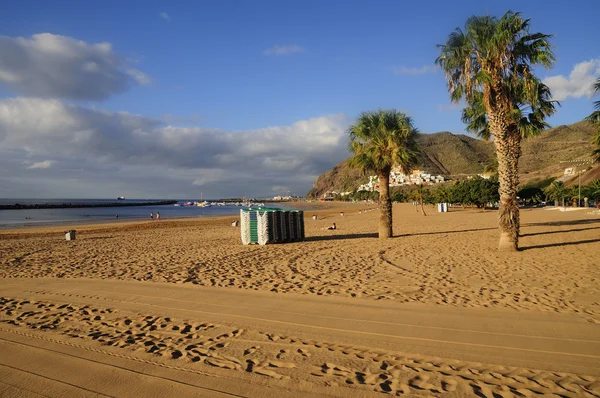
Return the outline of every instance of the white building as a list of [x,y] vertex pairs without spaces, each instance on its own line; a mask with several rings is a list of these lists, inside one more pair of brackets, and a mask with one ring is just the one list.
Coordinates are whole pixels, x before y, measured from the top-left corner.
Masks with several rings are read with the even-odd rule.
[[[400,168],[395,168],[390,174],[390,187],[396,186],[420,184],[431,185],[440,183],[445,181],[444,177],[440,175],[435,176],[429,173],[423,172],[419,170],[414,170],[409,176],[403,173]],[[362,184],[358,189],[360,191],[379,191],[379,178],[376,176],[369,176],[369,180],[366,184]]]

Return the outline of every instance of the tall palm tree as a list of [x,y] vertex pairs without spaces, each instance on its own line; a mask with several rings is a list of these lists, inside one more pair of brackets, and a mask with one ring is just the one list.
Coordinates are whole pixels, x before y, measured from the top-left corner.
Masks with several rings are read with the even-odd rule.
[[365,112],[360,115],[354,124],[347,130],[350,137],[349,146],[354,155],[350,160],[350,165],[366,171],[373,171],[379,176],[379,190],[380,196],[379,205],[380,211],[379,238],[388,238],[393,235],[392,222],[392,205],[389,190],[390,175],[392,168],[399,166],[407,175],[417,162],[418,149],[416,139],[419,132],[414,126],[411,118],[404,114],[395,110],[379,110],[372,112]]
[[449,35],[445,44],[439,46],[441,53],[436,62],[445,72],[451,99],[457,103],[464,98],[472,106],[476,104],[483,105],[485,117],[474,120],[473,128],[478,128],[483,136],[493,137],[498,159],[500,205],[499,214],[500,237],[499,250],[517,251],[520,223],[517,199],[518,181],[518,162],[521,155],[521,141],[528,129],[537,129],[542,124],[548,110],[539,102],[541,98],[550,96],[549,90],[532,74],[532,65],[550,66],[555,62],[550,43],[550,35],[539,33],[529,34],[529,19],[524,19],[521,14],[510,11],[499,19],[491,16],[472,17],[467,20],[464,33],[459,27]]
[[[586,118],[586,119],[596,126],[596,131],[592,142],[596,145],[596,147],[593,152],[593,156],[596,162],[600,162],[600,100],[594,102],[595,111]],[[600,79],[599,77],[594,85],[594,89],[595,93],[600,94]]]

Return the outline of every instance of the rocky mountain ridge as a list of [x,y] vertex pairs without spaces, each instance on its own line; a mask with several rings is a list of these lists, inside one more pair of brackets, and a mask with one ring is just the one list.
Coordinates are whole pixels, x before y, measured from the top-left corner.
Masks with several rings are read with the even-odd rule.
[[[562,125],[546,130],[536,137],[523,141],[523,153],[520,161],[521,179],[522,183],[562,176],[564,169],[572,165],[574,160],[588,159],[593,149],[591,141],[595,129],[587,122],[583,121],[568,125]],[[421,148],[419,167],[432,174],[439,175],[452,179],[459,179],[482,172],[485,164],[494,157],[495,150],[493,143],[465,135],[446,132],[440,132],[432,134],[421,134],[418,141]],[[350,167],[346,159],[318,177],[308,195],[310,197],[318,197],[326,192],[335,191],[352,191],[369,179],[359,171]]]

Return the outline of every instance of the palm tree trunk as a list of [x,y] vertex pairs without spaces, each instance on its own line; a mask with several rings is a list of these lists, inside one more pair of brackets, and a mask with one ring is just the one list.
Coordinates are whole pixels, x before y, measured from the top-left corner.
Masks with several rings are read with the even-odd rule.
[[518,163],[521,153],[521,136],[518,130],[513,128],[505,128],[503,132],[494,136],[494,141],[498,157],[499,165],[498,169],[500,202],[499,211],[499,225],[501,234],[499,244],[499,250],[504,251],[514,251],[518,250],[518,243],[520,224],[520,218],[517,197],[519,178]]
[[492,91],[486,90],[485,97],[490,129],[494,139],[498,161],[499,193],[500,197],[499,216],[500,239],[498,247],[500,251],[517,251],[520,225],[517,195],[519,180],[518,162],[521,154],[521,135],[516,125],[510,122],[507,116],[509,107],[501,99],[502,88]]
[[420,195],[420,201],[421,209],[423,216],[426,216],[425,209],[424,211],[423,196],[421,192]]
[[389,238],[393,236],[392,215],[392,205],[389,193],[389,182],[390,170],[383,170],[379,175],[380,202],[379,206],[380,210],[379,233],[379,238]]

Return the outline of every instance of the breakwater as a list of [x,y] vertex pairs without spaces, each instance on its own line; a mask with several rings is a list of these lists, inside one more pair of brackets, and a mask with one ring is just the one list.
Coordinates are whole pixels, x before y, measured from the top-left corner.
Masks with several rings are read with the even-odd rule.
[[101,203],[54,203],[22,204],[17,203],[13,204],[6,204],[0,205],[0,210],[19,210],[42,209],[57,209],[80,208],[109,208],[143,206],[151,206],[172,205],[178,202],[175,200],[163,200],[165,201],[143,202],[123,202]]

